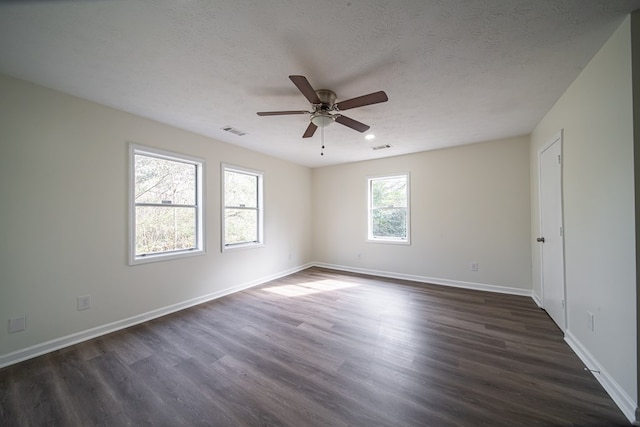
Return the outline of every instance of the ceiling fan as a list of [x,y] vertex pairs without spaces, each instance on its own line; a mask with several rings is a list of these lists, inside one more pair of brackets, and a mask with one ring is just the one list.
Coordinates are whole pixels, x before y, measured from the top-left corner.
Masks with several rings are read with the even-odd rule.
[[285,115],[302,114],[310,114],[310,118],[311,122],[304,133],[302,138],[307,138],[312,137],[318,127],[324,127],[334,122],[334,121],[360,132],[365,132],[371,127],[367,125],[343,115],[339,112],[354,108],[388,101],[388,97],[384,91],[380,91],[361,96],[336,103],[336,95],[333,91],[325,89],[315,90],[304,76],[292,75],[289,78],[312,105],[312,111],[298,110],[286,111],[257,112],[259,116]]

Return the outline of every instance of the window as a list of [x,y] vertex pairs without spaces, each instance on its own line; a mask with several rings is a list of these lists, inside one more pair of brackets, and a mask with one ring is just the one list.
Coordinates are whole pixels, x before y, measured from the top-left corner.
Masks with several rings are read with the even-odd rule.
[[409,174],[368,178],[368,199],[369,203],[368,222],[368,241],[409,244]]
[[223,199],[222,204],[223,208],[222,235],[222,250],[259,246],[263,246],[263,199],[262,195],[263,173],[228,165],[222,164],[222,193]]
[[204,160],[132,144],[130,148],[130,253],[129,260],[130,264],[136,264],[199,254],[204,253],[203,230],[203,186]]

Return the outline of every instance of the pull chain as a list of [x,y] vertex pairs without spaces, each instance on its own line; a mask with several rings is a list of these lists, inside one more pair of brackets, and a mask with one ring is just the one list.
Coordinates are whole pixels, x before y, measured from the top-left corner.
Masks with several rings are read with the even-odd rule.
[[322,126],[321,129],[321,145],[322,143],[321,150],[321,156],[324,156],[324,151],[325,147],[324,140],[324,126]]

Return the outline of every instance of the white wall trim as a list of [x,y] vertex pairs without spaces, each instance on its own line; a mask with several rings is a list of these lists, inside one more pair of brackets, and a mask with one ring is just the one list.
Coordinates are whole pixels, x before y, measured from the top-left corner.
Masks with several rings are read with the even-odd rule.
[[541,299],[534,290],[533,292],[532,290],[532,294],[531,296],[533,300],[538,306],[538,307],[543,308],[543,304]]
[[[553,138],[542,146],[537,152],[538,181],[537,185],[538,215],[538,229],[535,237],[542,237],[543,232],[542,193],[542,166],[541,157],[544,152],[555,144],[559,142],[560,152],[560,227],[564,230],[564,195],[563,191],[564,163],[564,129],[561,129]],[[544,309],[545,295],[544,272],[545,266],[544,267],[543,245],[538,244],[539,258],[539,272],[540,292],[541,296],[536,303]],[[568,306],[567,304],[565,252],[564,237],[561,237],[561,255],[562,279],[564,307]],[[567,315],[567,309],[564,308],[562,317],[564,325],[558,325],[562,331],[566,330],[568,324]]]
[[452,280],[392,272],[367,269],[354,267],[317,262],[313,264],[318,267],[377,276],[440,285],[468,289],[507,294],[514,295],[532,297],[533,293],[531,290],[487,284]]
[[0,368],[11,365],[48,353],[132,326],[157,318],[240,291],[298,272],[313,266],[312,262],[296,267],[254,280],[185,301],[150,311],[124,319],[58,338],[5,354],[0,356]]
[[[571,348],[591,372],[616,404],[632,424],[635,420],[636,405],[634,401],[612,377],[578,339],[568,329],[565,333],[565,340]],[[594,370],[599,372],[592,372]]]

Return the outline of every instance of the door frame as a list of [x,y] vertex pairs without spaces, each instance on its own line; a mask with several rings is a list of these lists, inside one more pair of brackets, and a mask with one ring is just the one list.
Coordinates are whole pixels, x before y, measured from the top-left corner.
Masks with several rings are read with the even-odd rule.
[[[562,230],[561,250],[562,280],[564,308],[563,313],[564,328],[560,328],[564,334],[568,328],[568,307],[566,287],[565,243],[564,242],[565,233],[564,222],[564,195],[563,186],[564,164],[563,135],[564,131],[562,128],[558,133],[545,144],[537,151],[538,181],[538,236],[542,236],[543,225],[542,222],[542,173],[541,154],[556,143],[559,143],[560,151],[560,219]],[[540,284],[540,305],[546,312],[544,293],[545,293],[544,276],[543,244],[538,244],[540,272],[539,276]]]

